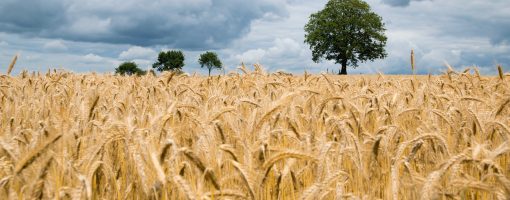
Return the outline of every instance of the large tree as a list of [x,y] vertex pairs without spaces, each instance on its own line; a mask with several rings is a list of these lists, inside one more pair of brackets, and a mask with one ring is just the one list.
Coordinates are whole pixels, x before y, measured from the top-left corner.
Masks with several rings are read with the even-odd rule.
[[124,75],[142,75],[146,73],[146,72],[142,70],[138,67],[136,63],[132,62],[125,62],[121,64],[115,70],[116,75],[117,74]]
[[358,67],[358,62],[372,61],[376,59],[381,59],[386,57],[385,47],[387,39],[384,33],[385,29],[381,17],[372,11],[367,3],[361,0],[329,0],[324,9],[311,15],[309,21],[305,26],[305,43],[308,43],[312,51],[313,62],[319,62],[324,58],[328,60],[333,60],[342,66],[340,74],[347,74],[347,66]]
[[200,55],[199,62],[199,63],[203,69],[204,66],[208,68],[209,74],[210,77],[211,71],[214,68],[221,69],[222,67],[222,63],[219,59],[216,53],[212,52],[207,52],[205,53]]
[[181,51],[175,50],[171,50],[173,51],[161,52],[160,51],[157,62],[153,64],[153,68],[154,68],[161,72],[164,71],[170,71],[168,70],[177,71],[181,71],[183,66],[185,65],[184,63],[185,59],[184,55]]

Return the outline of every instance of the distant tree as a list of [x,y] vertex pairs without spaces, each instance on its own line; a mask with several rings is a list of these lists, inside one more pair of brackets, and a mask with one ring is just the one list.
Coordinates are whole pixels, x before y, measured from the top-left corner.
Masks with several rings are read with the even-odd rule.
[[329,0],[324,9],[311,15],[309,21],[305,27],[305,43],[309,44],[312,51],[313,61],[318,62],[323,58],[334,61],[342,66],[340,74],[347,74],[347,66],[350,65],[356,68],[359,62],[372,61],[376,59],[381,59],[386,57],[385,47],[387,39],[384,33],[385,29],[381,17],[375,13],[371,11],[369,4],[361,0]]
[[154,68],[161,72],[166,71],[181,71],[183,66],[185,65],[184,63],[185,59],[184,55],[181,51],[175,50],[171,50],[173,51],[161,52],[160,51],[157,62],[153,64],[153,68]]
[[133,62],[125,62],[121,64],[115,70],[116,75],[117,74],[124,75],[142,75],[147,73],[139,68],[138,68],[137,64]]
[[214,68],[221,69],[222,67],[222,63],[219,59],[216,53],[212,52],[207,52],[205,53],[200,55],[199,62],[199,63],[203,69],[204,66],[208,68],[209,74],[210,77],[211,71]]

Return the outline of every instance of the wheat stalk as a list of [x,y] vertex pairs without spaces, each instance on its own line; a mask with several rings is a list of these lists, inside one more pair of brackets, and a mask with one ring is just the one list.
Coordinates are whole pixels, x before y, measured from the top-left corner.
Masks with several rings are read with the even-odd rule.
[[412,73],[415,74],[415,59],[414,50],[411,50],[411,63]]
[[421,193],[421,199],[423,200],[436,199],[438,194],[436,190],[437,184],[437,183],[443,175],[452,165],[460,160],[465,158],[465,154],[461,154],[450,158],[446,163],[442,164],[441,168],[429,174],[423,187]]
[[504,73],[501,65],[497,65],[499,66],[496,68],[498,68],[498,72],[500,80],[503,81],[504,79]]
[[246,185],[249,191],[250,197],[253,199],[255,199],[255,195],[254,186],[255,185],[254,180],[249,174],[247,170],[239,163],[235,161],[231,161],[232,165],[236,168],[241,176],[243,181]]
[[212,171],[208,170],[201,160],[190,150],[188,150],[183,151],[183,152],[186,157],[191,160],[200,171],[205,174],[205,176],[213,185],[217,190],[220,190],[220,187],[217,181],[216,177]]
[[270,158],[263,164],[263,168],[266,169],[270,168],[272,165],[281,160],[287,158],[295,158],[309,160],[315,161],[317,159],[313,156],[302,152],[290,150],[286,150],[288,151],[283,151],[279,153],[276,154]]
[[12,60],[8,67],[7,71],[7,75],[10,75],[17,61],[18,57],[18,55],[15,55]]
[[59,140],[62,136],[63,135],[56,135],[45,143],[39,146],[31,151],[17,163],[14,169],[14,173],[17,174],[21,173],[22,171],[32,163],[46,151],[49,146]]
[[188,182],[180,176],[178,175],[177,175],[173,177],[173,181],[179,186],[178,188],[185,194],[188,200],[193,200],[197,199],[197,198]]

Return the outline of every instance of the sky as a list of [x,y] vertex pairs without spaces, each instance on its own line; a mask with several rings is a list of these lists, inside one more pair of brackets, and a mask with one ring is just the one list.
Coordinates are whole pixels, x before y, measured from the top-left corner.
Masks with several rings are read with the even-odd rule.
[[[226,72],[234,71],[243,61],[248,67],[258,62],[269,72],[283,71],[299,74],[304,72],[319,73],[334,70],[338,72],[340,66],[332,61],[313,62],[309,46],[304,43],[304,27],[310,15],[323,9],[328,0],[149,0],[0,0],[0,72],[4,73],[14,55],[20,54],[14,72],[18,74],[21,70],[44,71],[55,68],[81,73],[91,72],[110,73],[122,62],[134,61],[143,69],[148,69],[155,61],[159,52],[174,49],[184,50],[186,58],[184,72],[206,74],[208,69],[201,69],[198,60],[199,55],[207,50],[217,52],[224,65]],[[386,74],[410,74],[410,50],[414,49],[417,69],[420,74],[437,74],[446,70],[445,62],[458,69],[477,66],[483,74],[497,74],[496,66],[500,63],[507,72],[510,68],[510,0],[365,0],[383,19],[388,39],[386,49],[388,58],[363,63],[357,68],[348,68],[349,74],[371,74],[380,72]]]

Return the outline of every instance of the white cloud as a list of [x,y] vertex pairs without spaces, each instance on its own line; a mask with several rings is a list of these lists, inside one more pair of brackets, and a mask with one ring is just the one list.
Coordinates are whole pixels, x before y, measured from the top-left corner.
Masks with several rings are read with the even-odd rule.
[[147,48],[136,46],[132,47],[131,47],[127,50],[120,53],[119,58],[119,59],[124,60],[143,59],[151,59],[156,57],[157,56],[157,52],[154,50],[150,48]]
[[67,27],[61,27],[61,32],[66,32],[70,35],[75,35],[74,37],[78,38],[83,37],[100,38],[105,36],[111,33],[112,19],[108,18],[103,19],[96,16],[86,16],[84,17],[80,17],[74,21]]
[[154,60],[140,59],[133,59],[135,60],[131,60],[131,62],[135,62],[139,67],[140,68],[144,70],[147,70],[152,69],[152,65],[155,61]]
[[[266,48],[249,49],[242,53],[234,55],[233,58],[227,59],[231,61],[242,62],[248,65],[259,63],[265,66],[267,70],[271,72],[278,71],[282,71],[285,67],[289,71],[299,70],[301,72],[306,68],[304,67],[311,65],[315,65],[308,58],[310,53],[308,49],[304,45],[299,43],[295,40],[291,38],[277,38]],[[300,65],[296,65],[297,62]]]
[[251,49],[253,50],[249,50],[239,55],[236,55],[235,58],[240,62],[251,63],[255,63],[259,62],[263,59],[266,54],[266,50],[260,49]]
[[289,38],[285,38],[283,39],[279,38],[275,40],[274,45],[274,46],[268,49],[268,54],[274,57],[297,57],[301,55],[301,51],[303,50],[304,46],[298,43],[293,39]]
[[68,50],[68,48],[64,43],[63,41],[59,40],[53,40],[44,44],[43,48],[47,50],[58,51],[63,51]]
[[84,62],[91,63],[98,63],[106,61],[106,58],[100,56],[95,54],[89,53],[91,54],[88,54],[82,57],[82,59]]
[[267,61],[270,59],[294,59],[299,57],[302,55],[304,47],[291,38],[277,38],[270,47],[262,49],[263,48],[251,49],[246,51],[240,54],[233,56],[240,61],[250,63],[254,63],[263,61]]

